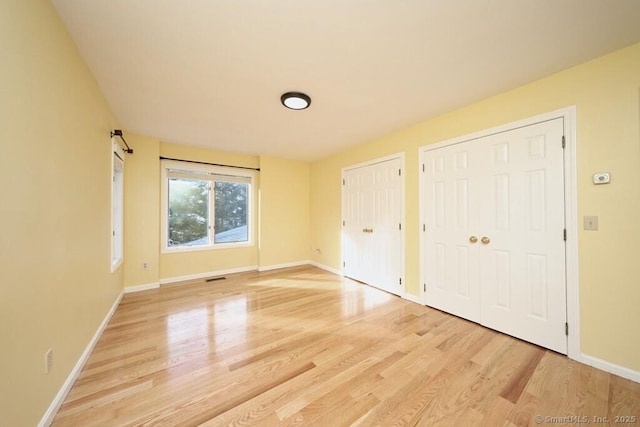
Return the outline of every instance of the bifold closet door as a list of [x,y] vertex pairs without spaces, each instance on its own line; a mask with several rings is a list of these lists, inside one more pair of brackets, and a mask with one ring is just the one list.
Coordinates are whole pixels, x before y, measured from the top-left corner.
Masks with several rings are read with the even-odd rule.
[[567,354],[567,342],[565,333],[566,305],[564,196],[563,119],[556,119],[424,152],[423,213],[425,228],[423,262],[425,267],[426,301],[429,305],[556,351]]
[[402,266],[402,236],[400,228],[402,208],[402,193],[401,160],[398,158],[348,170],[344,172],[343,201],[344,205],[343,222],[343,245],[344,275],[395,294],[401,294],[403,290],[401,282]]

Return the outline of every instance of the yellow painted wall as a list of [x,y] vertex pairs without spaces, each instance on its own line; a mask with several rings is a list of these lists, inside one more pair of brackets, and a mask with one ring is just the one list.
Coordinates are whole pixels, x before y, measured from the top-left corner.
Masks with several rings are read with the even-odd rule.
[[260,190],[261,194],[260,207],[260,250],[259,267],[265,267],[307,261],[309,256],[309,163],[270,157],[260,157]]
[[[3,0],[0,5],[0,123],[2,148],[0,156],[0,224],[0,339],[2,350],[0,357],[0,424],[8,426],[34,426],[39,422],[122,289],[122,271],[110,272],[110,255],[111,141],[108,132],[117,125],[97,85],[48,0]],[[44,375],[44,355],[48,348],[53,348],[53,371]]]
[[[160,143],[158,139],[126,133],[126,140],[134,150],[134,154],[127,156],[125,164],[125,202],[124,235],[125,251],[124,281],[126,286],[155,284],[159,282],[160,260],[160,238],[159,234],[160,226],[160,178],[161,174],[159,157],[160,149]],[[142,266],[146,263],[147,267]]]
[[161,142],[160,147],[160,155],[164,157],[185,160],[200,161],[204,162],[245,167],[250,168],[259,168],[259,158],[255,156],[228,152],[175,144],[165,142]]
[[[160,281],[213,272],[254,267],[267,267],[275,265],[305,261],[309,259],[309,163],[268,157],[258,157],[167,143],[152,138],[128,134],[127,139],[134,151],[125,164],[126,172],[125,195],[125,287],[153,284]],[[254,184],[254,246],[173,253],[160,253],[161,202],[160,198],[161,178],[161,167],[160,156],[164,157],[254,168],[260,167],[261,171],[256,174]],[[262,196],[262,204],[258,199],[259,191]],[[262,222],[259,236],[259,218]],[[147,269],[142,267],[146,261]]]
[[[259,157],[211,150],[162,142],[153,138],[133,135],[127,139],[134,150],[134,159],[126,161],[125,216],[125,287],[131,287],[156,283],[160,281],[213,272],[258,266],[257,225],[257,210],[253,221],[254,245],[250,247],[244,247],[173,253],[161,253],[160,231],[161,223],[161,165],[160,156],[170,158],[255,168],[259,165]],[[254,182],[254,207],[258,204],[259,172]],[[147,262],[147,269],[143,268],[143,262]]]
[[[312,260],[339,270],[341,263],[340,232],[340,171],[343,167],[400,151],[406,154],[406,254],[407,290],[415,295],[419,294],[418,171],[418,147],[573,105],[577,107],[577,134],[579,250],[581,349],[584,353],[636,371],[640,371],[640,341],[636,339],[640,325],[640,265],[636,260],[639,254],[640,224],[635,220],[640,212],[640,43],[630,47],[456,111],[380,138],[311,165],[311,243],[322,252],[312,251]],[[591,182],[592,173],[608,170],[613,179],[610,185],[594,186]],[[582,217],[586,215],[598,215],[600,231],[582,231]]]

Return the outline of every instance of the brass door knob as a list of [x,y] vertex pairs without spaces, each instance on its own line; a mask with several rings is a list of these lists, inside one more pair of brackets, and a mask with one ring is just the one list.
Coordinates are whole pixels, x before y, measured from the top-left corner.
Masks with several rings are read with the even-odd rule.
[[477,243],[478,239],[476,236],[472,236],[469,238],[469,242],[473,244]]
[[482,244],[486,245],[490,243],[490,239],[489,238],[485,236],[484,238],[483,236],[481,240]]

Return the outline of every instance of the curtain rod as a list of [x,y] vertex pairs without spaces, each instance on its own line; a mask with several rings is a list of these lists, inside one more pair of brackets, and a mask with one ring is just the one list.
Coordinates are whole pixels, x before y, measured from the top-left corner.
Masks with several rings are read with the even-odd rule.
[[131,149],[124,138],[122,131],[123,130],[118,129],[114,129],[114,130],[110,132],[110,137],[113,138],[114,136],[118,136],[124,143],[126,147],[126,148],[125,152],[129,154],[133,154],[133,149]]
[[160,156],[160,160],[163,160],[178,161],[191,163],[208,165],[215,166],[227,167],[241,169],[258,171],[259,173],[260,169],[261,168],[253,168],[241,166],[231,165],[227,165],[223,164],[213,163],[198,161],[171,158]]

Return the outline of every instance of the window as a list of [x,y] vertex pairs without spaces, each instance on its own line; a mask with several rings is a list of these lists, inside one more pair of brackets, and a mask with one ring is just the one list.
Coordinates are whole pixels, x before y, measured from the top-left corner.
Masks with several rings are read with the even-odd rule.
[[111,205],[112,209],[111,226],[111,272],[115,271],[123,261],[123,213],[124,171],[124,152],[114,140],[112,143],[112,201]]
[[163,251],[173,251],[196,250],[251,245],[251,208],[253,175],[251,171],[214,166],[203,165],[174,161],[163,161],[163,195],[162,200],[163,218],[162,227]]

